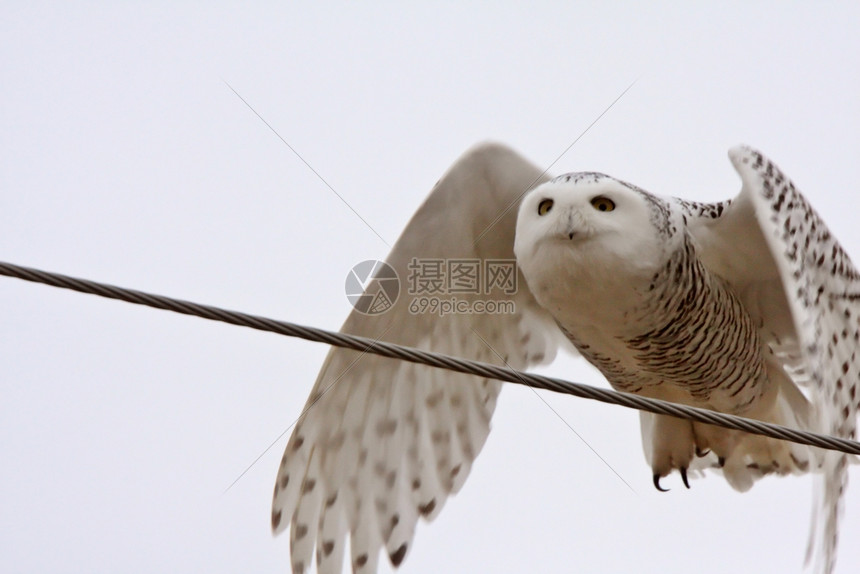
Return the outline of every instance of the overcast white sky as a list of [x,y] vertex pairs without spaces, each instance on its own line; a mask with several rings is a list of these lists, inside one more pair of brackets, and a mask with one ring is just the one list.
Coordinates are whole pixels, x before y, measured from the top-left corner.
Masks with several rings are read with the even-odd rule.
[[[442,172],[471,144],[489,138],[509,143],[541,166],[549,166],[632,81],[637,83],[553,168],[553,173],[597,169],[655,192],[708,201],[730,197],[740,188],[725,151],[740,141],[762,148],[796,181],[855,258],[860,258],[860,66],[860,8],[857,4],[739,3],[703,9],[682,2],[657,6],[538,2],[526,7],[443,3],[405,8],[399,4],[275,6],[146,2],[146,6],[23,2],[4,5],[0,34],[0,260],[336,330],[350,309],[343,288],[348,269],[361,260],[384,257],[388,249],[224,84],[231,84],[390,245]],[[287,572],[288,537],[270,537],[269,499],[284,437],[228,493],[223,491],[299,414],[327,348],[318,345],[0,277],[0,572]],[[465,486],[433,524],[421,526],[402,572],[801,572],[811,504],[811,478],[767,479],[742,496],[714,476],[684,489],[676,476],[663,482],[672,492],[656,493],[642,456],[635,412],[558,395],[543,396],[636,490],[625,487],[530,390],[508,387],[500,398],[493,431]],[[855,466],[849,490],[838,572],[857,572],[860,561],[860,473]],[[597,373],[571,358],[548,369],[555,376],[604,385]]]

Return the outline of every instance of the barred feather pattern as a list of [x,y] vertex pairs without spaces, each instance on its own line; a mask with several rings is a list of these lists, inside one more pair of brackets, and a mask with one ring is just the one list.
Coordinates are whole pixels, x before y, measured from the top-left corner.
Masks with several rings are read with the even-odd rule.
[[629,321],[639,327],[639,335],[619,337],[632,354],[635,367],[625,367],[623,363],[594,349],[562,325],[561,329],[582,355],[599,369],[614,388],[625,392],[642,393],[648,387],[669,384],[681,387],[690,394],[691,403],[724,412],[743,413],[751,403],[763,395],[764,377],[761,345],[755,325],[737,297],[720,279],[709,272],[697,257],[691,240],[686,236],[681,248],[674,252],[663,267],[652,276],[644,301],[629,317]]

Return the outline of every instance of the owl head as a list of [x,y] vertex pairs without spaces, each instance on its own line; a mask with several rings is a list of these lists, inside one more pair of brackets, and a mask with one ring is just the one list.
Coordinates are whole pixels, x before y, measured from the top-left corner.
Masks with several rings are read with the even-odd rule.
[[662,266],[676,247],[684,225],[683,216],[670,201],[653,195],[634,186],[599,173],[573,173],[561,176],[537,187],[526,195],[519,208],[514,249],[519,264],[527,278],[566,270],[573,279],[611,281],[627,281],[632,276],[649,276]]

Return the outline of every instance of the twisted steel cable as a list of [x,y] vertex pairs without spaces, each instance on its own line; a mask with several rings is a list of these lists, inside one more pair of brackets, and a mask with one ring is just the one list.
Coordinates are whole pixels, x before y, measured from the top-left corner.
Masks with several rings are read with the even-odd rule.
[[689,406],[518,371],[512,369],[357,336],[320,329],[190,302],[11,264],[0,261],[0,274],[20,279],[189,315],[370,353],[444,369],[557,392],[659,414],[663,414],[788,441],[851,454],[860,454],[860,442],[792,428]]

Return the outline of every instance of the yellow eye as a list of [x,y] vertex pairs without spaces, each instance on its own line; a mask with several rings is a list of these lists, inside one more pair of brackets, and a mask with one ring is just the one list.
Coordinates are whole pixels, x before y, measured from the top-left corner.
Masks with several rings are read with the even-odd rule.
[[552,199],[545,199],[539,203],[538,212],[539,216],[542,216],[549,212],[552,208],[554,203]]
[[605,197],[599,196],[592,199],[591,203],[594,208],[600,211],[605,212],[613,211],[615,208],[615,203],[611,200]]

